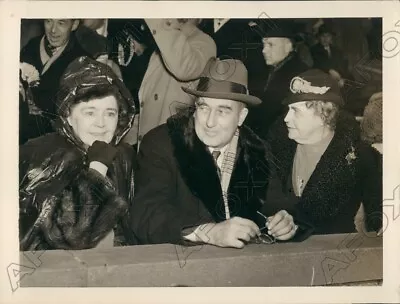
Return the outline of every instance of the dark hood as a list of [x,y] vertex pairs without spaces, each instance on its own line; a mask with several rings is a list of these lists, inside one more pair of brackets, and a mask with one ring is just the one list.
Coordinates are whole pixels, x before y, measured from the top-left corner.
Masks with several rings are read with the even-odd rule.
[[117,88],[122,98],[118,98],[119,112],[118,126],[111,144],[117,145],[132,126],[134,116],[136,112],[135,108],[134,101],[129,91],[121,80],[117,76],[110,67],[88,57],[84,56],[76,59],[68,66],[61,78],[60,83],[60,89],[56,97],[56,102],[58,118],[55,123],[55,128],[57,132],[64,136],[75,145],[82,150],[84,150],[83,142],[75,135],[67,120],[71,106],[79,102],[80,96],[112,86]]

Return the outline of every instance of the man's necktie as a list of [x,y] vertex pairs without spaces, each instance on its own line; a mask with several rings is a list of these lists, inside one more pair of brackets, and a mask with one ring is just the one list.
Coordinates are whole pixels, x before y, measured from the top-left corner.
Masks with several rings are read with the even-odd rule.
[[213,158],[216,166],[218,175],[221,180],[221,171],[217,163],[218,157],[220,156],[221,152],[222,151],[214,150],[212,153]]

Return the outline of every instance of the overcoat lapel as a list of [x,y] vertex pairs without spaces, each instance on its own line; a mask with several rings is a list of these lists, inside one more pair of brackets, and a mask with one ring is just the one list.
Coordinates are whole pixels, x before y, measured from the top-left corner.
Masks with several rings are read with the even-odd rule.
[[197,137],[194,132],[194,128],[192,118],[185,117],[181,118],[175,118],[168,120],[167,124],[174,148],[174,154],[176,159],[182,176],[192,193],[201,200],[214,219],[219,222],[225,219],[224,209],[224,205],[222,197],[222,191],[216,167],[212,157],[206,147]]

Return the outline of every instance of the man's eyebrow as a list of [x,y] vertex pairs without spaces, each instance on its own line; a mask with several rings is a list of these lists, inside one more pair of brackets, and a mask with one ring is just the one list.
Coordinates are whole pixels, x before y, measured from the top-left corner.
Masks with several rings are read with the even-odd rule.
[[95,107],[93,106],[86,106],[88,107],[83,106],[82,109],[83,110],[91,109],[95,109]]

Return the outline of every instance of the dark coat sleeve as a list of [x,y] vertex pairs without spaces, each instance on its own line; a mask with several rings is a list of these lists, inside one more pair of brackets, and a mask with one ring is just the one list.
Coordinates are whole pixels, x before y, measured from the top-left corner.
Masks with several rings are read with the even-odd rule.
[[137,170],[135,174],[135,195],[131,210],[131,226],[134,232],[138,237],[141,243],[181,243],[182,239],[181,234],[184,227],[184,216],[177,206],[176,190],[177,168],[173,165],[172,149],[166,129],[157,128],[151,131],[143,138],[138,155],[138,163]]
[[[117,185],[118,185],[118,194],[124,198],[130,204],[132,203],[134,195],[134,173],[136,169],[136,151],[130,146],[126,144],[120,144],[119,149],[119,153],[116,159],[113,163],[113,175]],[[138,241],[130,226],[130,219],[129,212],[126,212],[121,218],[115,230],[115,236],[114,245],[117,246],[134,245],[138,244]]]
[[282,210],[286,210],[289,214],[293,216],[294,223],[299,227],[294,237],[287,241],[295,242],[299,242],[304,240],[308,238],[313,233],[315,229],[313,225],[305,215],[296,208],[296,204],[298,200],[294,194],[289,194],[284,191],[282,182],[278,176],[277,169],[277,164],[273,163],[271,167],[267,193],[266,203],[263,205],[262,212],[268,216],[271,216]]

